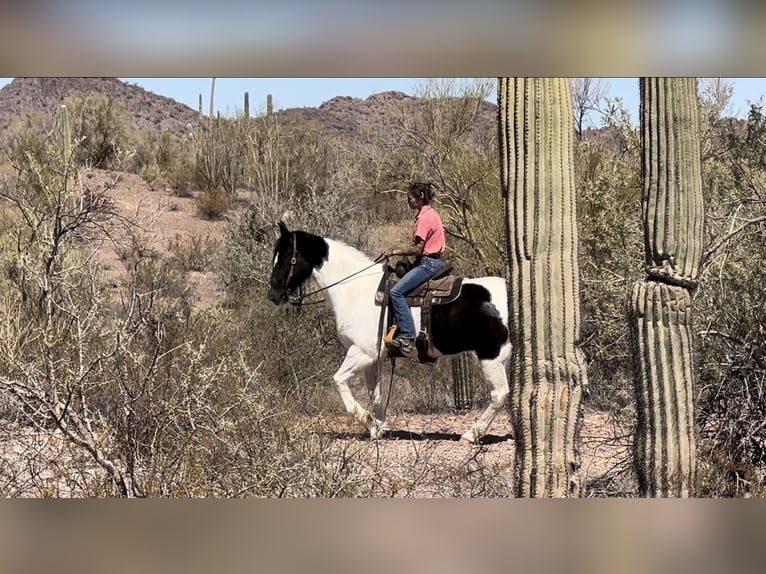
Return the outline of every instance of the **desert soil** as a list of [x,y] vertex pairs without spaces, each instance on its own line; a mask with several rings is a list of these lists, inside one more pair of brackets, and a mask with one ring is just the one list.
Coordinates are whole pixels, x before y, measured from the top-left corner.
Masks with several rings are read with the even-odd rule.
[[[357,465],[360,473],[370,479],[370,496],[383,496],[429,498],[434,497],[481,497],[513,495],[513,462],[515,451],[512,428],[507,411],[498,415],[480,444],[473,445],[460,440],[460,436],[480,414],[480,409],[459,414],[444,413],[430,414],[400,414],[387,417],[392,429],[380,440],[372,441],[367,437],[365,431],[344,416],[327,420],[317,431],[333,440],[333,450],[339,458],[344,456]],[[580,476],[584,497],[631,495],[630,472],[630,451],[626,432],[606,413],[585,408],[581,432],[580,451],[581,461]]]

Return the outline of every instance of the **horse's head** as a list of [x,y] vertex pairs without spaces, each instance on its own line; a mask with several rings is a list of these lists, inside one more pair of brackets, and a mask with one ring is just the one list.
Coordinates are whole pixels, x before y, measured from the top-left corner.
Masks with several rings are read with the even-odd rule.
[[313,270],[321,266],[328,254],[328,245],[321,237],[300,231],[289,231],[284,222],[280,221],[278,225],[280,234],[274,248],[273,266],[270,283],[271,287],[267,297],[275,304],[280,305],[289,301],[291,296],[311,275]]

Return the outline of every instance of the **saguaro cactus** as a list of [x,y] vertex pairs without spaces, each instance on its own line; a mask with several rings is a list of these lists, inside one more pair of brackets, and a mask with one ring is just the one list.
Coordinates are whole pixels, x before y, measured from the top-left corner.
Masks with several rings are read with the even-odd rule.
[[214,114],[214,105],[215,83],[216,79],[214,76],[211,81],[210,107],[209,118],[210,124],[212,125]]
[[637,404],[637,424],[634,454],[641,494],[645,496],[689,496],[693,494],[696,468],[696,445],[694,430],[692,304],[690,290],[696,288],[702,249],[703,208],[698,116],[695,78],[641,78],[640,83],[643,207],[646,278],[637,281],[632,289],[629,306],[630,324],[636,362],[635,384]]
[[63,143],[63,150],[64,162],[68,166],[72,159],[72,138],[71,125],[67,105],[63,104],[60,107],[61,130]]
[[473,384],[474,376],[472,356],[467,353],[462,353],[452,357],[451,362],[453,381],[453,386],[454,402],[456,410],[466,410],[472,408],[473,404]]
[[517,496],[546,497],[580,496],[578,437],[581,420],[580,404],[582,387],[587,383],[585,360],[578,346],[580,328],[578,246],[573,165],[573,110],[568,80],[560,78],[524,79],[500,78],[498,88],[501,181],[506,211],[506,229],[509,318],[513,354],[511,378],[512,417],[517,444],[515,463],[515,488]]

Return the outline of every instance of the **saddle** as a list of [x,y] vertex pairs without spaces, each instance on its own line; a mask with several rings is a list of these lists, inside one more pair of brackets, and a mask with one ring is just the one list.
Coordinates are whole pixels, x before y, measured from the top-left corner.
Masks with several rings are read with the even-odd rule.
[[[405,298],[409,307],[421,307],[427,304],[432,305],[447,304],[458,298],[461,291],[463,278],[452,274],[453,266],[448,263],[438,272],[428,280],[414,288]],[[395,268],[387,266],[375,295],[375,305],[380,306],[388,304],[388,294],[392,288],[406,272],[409,269],[401,268],[401,263]]]
[[[415,341],[419,362],[433,363],[441,356],[440,352],[433,347],[431,328],[431,306],[442,305],[455,301],[461,294],[463,278],[452,274],[453,266],[448,263],[432,277],[412,290],[405,299],[409,307],[421,307],[420,330]],[[388,306],[390,290],[408,270],[409,264],[401,262],[395,267],[387,265],[375,295],[375,304],[379,306]],[[384,340],[390,356],[400,356],[398,349],[391,344],[396,332],[396,327],[393,323],[393,313],[389,311],[388,316],[387,333]]]

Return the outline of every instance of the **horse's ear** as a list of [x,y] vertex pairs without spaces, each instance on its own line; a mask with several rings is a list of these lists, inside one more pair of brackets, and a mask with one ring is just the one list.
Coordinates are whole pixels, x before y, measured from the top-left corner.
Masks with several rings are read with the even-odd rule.
[[277,237],[282,236],[286,236],[290,233],[285,223],[281,220],[280,220],[275,227],[275,233]]

